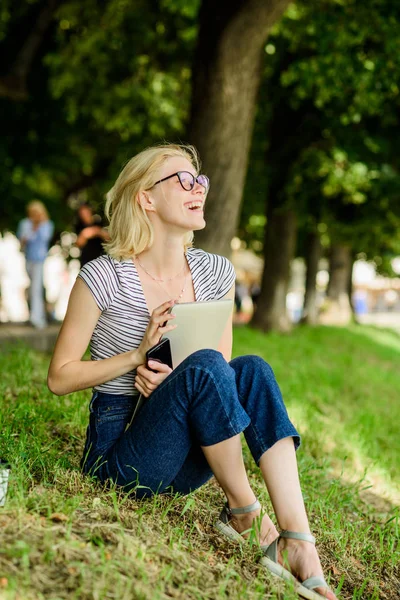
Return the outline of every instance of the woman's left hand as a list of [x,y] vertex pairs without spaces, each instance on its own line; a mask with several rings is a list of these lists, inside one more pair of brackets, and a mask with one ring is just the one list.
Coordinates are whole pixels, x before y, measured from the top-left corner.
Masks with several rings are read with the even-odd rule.
[[155,371],[150,370],[143,364],[138,366],[134,386],[146,399],[166,378],[173,370],[166,364],[155,361],[149,361],[149,367]]

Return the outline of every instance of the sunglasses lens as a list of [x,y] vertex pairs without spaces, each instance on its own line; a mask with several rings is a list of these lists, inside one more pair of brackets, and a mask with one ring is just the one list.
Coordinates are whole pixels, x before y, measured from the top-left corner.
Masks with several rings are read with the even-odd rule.
[[188,172],[180,172],[178,175],[181,184],[184,189],[188,191],[192,190],[194,186],[194,178],[192,174]]
[[198,183],[203,186],[207,191],[209,187],[209,180],[207,176],[205,175],[200,174],[197,178]]

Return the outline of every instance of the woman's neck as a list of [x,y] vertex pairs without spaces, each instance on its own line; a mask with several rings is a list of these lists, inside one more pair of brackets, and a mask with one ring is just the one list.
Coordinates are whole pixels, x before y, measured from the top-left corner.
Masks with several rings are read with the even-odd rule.
[[139,265],[152,277],[161,280],[173,277],[185,267],[186,261],[183,244],[179,243],[180,244],[174,244],[162,246],[160,245],[155,245],[141,253],[138,257]]

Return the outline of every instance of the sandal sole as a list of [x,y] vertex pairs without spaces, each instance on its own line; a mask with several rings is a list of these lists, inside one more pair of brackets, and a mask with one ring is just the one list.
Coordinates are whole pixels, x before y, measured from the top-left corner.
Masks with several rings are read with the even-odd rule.
[[308,600],[320,600],[326,598],[326,597],[305,587],[286,569],[278,563],[276,563],[267,557],[263,556],[260,560],[260,564],[266,568],[267,568],[270,573],[279,578],[292,583],[295,590],[298,595]]
[[233,541],[241,543],[245,542],[245,539],[236,531],[230,526],[229,525],[224,523],[220,520],[215,521],[215,528],[223,535],[230,540]]

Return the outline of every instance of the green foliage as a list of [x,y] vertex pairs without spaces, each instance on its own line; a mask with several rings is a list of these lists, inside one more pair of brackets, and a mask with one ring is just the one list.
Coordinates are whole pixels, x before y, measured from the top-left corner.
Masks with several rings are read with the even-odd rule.
[[[349,1],[326,0],[291,4],[280,23],[276,26],[266,45],[266,67],[258,111],[241,221],[241,232],[250,245],[254,245],[254,229],[251,224],[252,215],[266,214],[258,197],[264,196],[264,201],[296,209],[301,229],[314,229],[320,224],[325,225],[324,243],[334,240],[352,245],[355,251],[364,251],[369,258],[398,253],[400,244],[399,229],[399,146],[392,127],[398,123],[400,112],[400,97],[397,83],[400,79],[400,58],[397,25],[400,15],[400,7],[388,0],[372,0],[362,5]],[[258,230],[256,245],[262,245],[263,228]],[[256,202],[255,180],[258,186]]]
[[[398,199],[400,146],[394,134],[400,112],[399,96],[400,62],[398,27],[400,7],[390,0],[370,0],[362,5],[349,0],[316,0],[292,3],[267,40],[265,51],[265,66],[247,178],[239,233],[258,253],[262,251],[266,198],[296,208],[302,229],[326,225],[325,241],[341,239],[372,256],[389,256],[399,250]],[[178,140],[185,136],[190,100],[191,65],[197,34],[200,0],[120,0],[86,1],[68,0],[60,4],[30,68],[27,83],[29,98],[23,103],[0,97],[0,107],[3,117],[3,135],[0,142],[0,195],[5,199],[0,216],[0,227],[15,227],[27,202],[36,197],[46,202],[59,230],[72,221],[71,199],[80,196],[99,206],[121,165],[140,148],[163,139]],[[6,0],[0,6],[0,45],[6,70],[12,65],[30,32],[44,3],[28,0],[13,5]]]
[[[125,0],[111,0],[105,4],[103,12],[98,10],[98,3],[94,1],[83,3],[67,3],[58,11],[57,50],[47,55],[46,61],[51,73],[50,86],[55,98],[66,97],[67,121],[74,123],[80,118],[87,118],[93,126],[119,135],[123,142],[143,135],[154,138],[181,131],[187,110],[189,71],[184,51],[190,49],[196,33],[192,23],[185,22],[185,17],[177,13],[177,5],[173,3],[173,22],[168,9],[168,3],[164,3],[164,10],[154,11],[154,6],[143,0],[132,3]],[[184,101],[177,104],[176,97]]]
[[345,125],[360,123],[362,119],[377,115],[381,118],[384,125],[397,121],[396,108],[399,104],[400,41],[396,33],[400,14],[398,5],[388,0],[372,0],[361,4],[348,0],[325,0],[321,2],[314,0],[306,3],[299,2],[290,6],[279,27],[279,32],[286,41],[288,52],[296,58],[281,75],[282,85],[291,91],[291,100],[294,106],[300,106],[305,98],[312,98],[315,105],[335,121]]
[[[50,30],[42,41],[39,55],[32,65],[28,80],[29,99],[21,104],[4,98],[0,100],[7,131],[0,144],[3,169],[0,179],[1,197],[12,197],[13,201],[0,216],[0,225],[14,227],[24,213],[24,205],[35,196],[44,200],[60,228],[72,217],[67,202],[71,194],[87,188],[87,198],[97,203],[104,195],[122,164],[139,149],[163,139],[177,139],[183,135],[188,111],[190,90],[190,63],[196,37],[199,1],[180,2],[176,0],[158,2],[106,0],[100,4],[92,0],[82,3],[71,0],[60,4]],[[5,4],[1,16],[3,38],[0,43],[8,64],[12,63],[39,13],[40,5],[26,1],[11,15]],[[19,45],[14,42],[14,31],[19,31]]]

